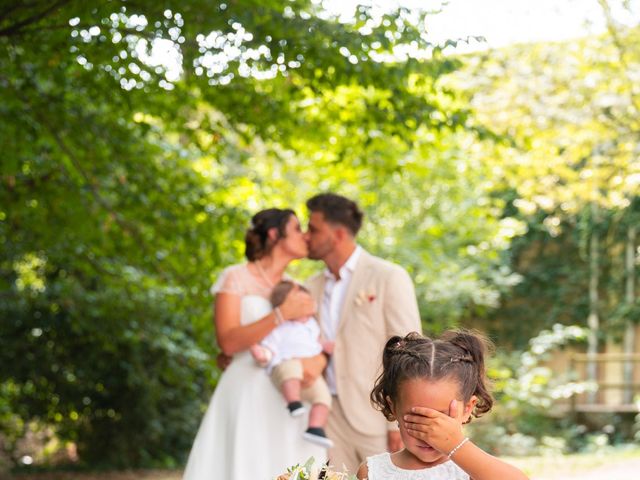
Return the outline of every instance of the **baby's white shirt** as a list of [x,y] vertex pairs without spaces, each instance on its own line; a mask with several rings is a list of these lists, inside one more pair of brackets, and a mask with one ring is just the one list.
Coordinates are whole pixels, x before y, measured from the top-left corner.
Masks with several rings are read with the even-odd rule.
[[322,347],[319,340],[320,332],[320,328],[317,321],[314,317],[310,317],[307,321],[303,322],[299,321],[286,321],[278,326],[268,335],[263,340],[261,344],[269,349],[274,354],[267,368],[270,374],[272,369],[283,361],[295,358],[302,358],[314,356],[322,352]]

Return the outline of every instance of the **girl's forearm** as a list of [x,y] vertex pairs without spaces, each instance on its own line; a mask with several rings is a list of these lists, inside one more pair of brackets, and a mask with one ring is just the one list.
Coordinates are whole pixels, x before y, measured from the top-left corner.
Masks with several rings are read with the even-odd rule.
[[499,478],[502,480],[528,480],[527,476],[517,468],[485,452],[481,449],[471,442],[467,442],[450,458],[470,476],[472,480],[492,480]]

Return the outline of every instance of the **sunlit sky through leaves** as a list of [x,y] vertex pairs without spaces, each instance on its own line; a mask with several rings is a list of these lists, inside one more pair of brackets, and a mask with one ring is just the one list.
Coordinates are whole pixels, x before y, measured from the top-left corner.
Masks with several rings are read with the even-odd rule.
[[[517,43],[526,43],[546,41],[563,41],[603,32],[605,25],[604,15],[598,0],[313,0],[332,15],[337,15],[343,23],[353,21],[356,8],[359,4],[370,5],[379,14],[401,6],[410,9],[420,9],[435,12],[427,17],[427,39],[431,44],[442,45],[448,40],[457,41],[456,48],[450,46],[444,49],[445,54],[463,53],[491,48],[498,48]],[[145,56],[146,40],[140,40],[140,55],[146,65],[161,66],[166,69],[166,81],[163,86],[170,90],[174,85],[170,84],[182,75],[182,58],[176,40],[181,44],[180,29],[176,28],[176,38],[152,41],[151,55]],[[640,0],[608,0],[616,21],[628,25],[637,25],[640,19]],[[237,57],[242,53],[236,46],[234,56],[225,50],[213,57],[204,59],[196,69],[198,76],[204,72],[204,68],[223,71],[227,61]],[[430,52],[413,50],[406,46],[393,51],[394,58],[401,59],[407,55],[428,58]],[[272,78],[277,72],[277,64],[274,71],[258,72],[245,72],[245,76]],[[221,84],[228,83],[233,75],[215,80]],[[205,37],[215,44],[216,39],[201,35],[198,41],[203,42]],[[213,58],[219,65],[206,65]],[[173,13],[168,9],[164,16],[171,18]],[[485,41],[478,41],[475,37],[482,37]],[[624,3],[630,10],[623,8]],[[181,20],[176,12],[176,19]],[[131,22],[134,16],[126,21]]]
[[[483,36],[487,43],[481,44],[473,42],[469,45],[461,45],[455,50],[461,52],[486,48],[496,48],[516,43],[523,43],[543,41],[559,41],[575,38],[602,31],[604,27],[604,18],[597,0],[451,0],[447,1],[433,0],[375,0],[368,2],[364,0],[324,0],[323,4],[325,8],[341,15],[345,21],[352,15],[356,5],[360,3],[372,4],[384,9],[399,5],[409,8],[419,8],[441,12],[430,17],[428,28],[431,43],[442,43],[449,39],[465,38],[471,36]],[[634,19],[619,8],[619,2],[611,2],[617,15],[617,19],[627,24],[634,23]],[[636,24],[640,16],[637,7],[639,2],[630,2],[636,6],[634,18]]]

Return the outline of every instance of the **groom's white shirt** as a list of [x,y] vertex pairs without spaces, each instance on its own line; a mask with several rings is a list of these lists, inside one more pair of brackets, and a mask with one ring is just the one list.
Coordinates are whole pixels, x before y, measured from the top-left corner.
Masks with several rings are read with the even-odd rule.
[[[337,279],[327,267],[324,271],[325,281],[320,313],[323,319],[322,326],[322,331],[325,339],[335,341],[340,321],[340,316],[348,288],[362,251],[361,246],[356,246],[355,250],[339,270],[339,279]],[[334,363],[332,359],[329,363],[325,372],[325,377],[330,390],[333,395],[337,395],[337,389]]]

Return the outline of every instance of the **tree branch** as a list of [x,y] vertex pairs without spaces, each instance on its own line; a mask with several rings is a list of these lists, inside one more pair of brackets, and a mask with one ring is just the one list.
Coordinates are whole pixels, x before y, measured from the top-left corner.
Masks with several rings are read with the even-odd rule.
[[628,77],[629,65],[627,61],[627,49],[622,40],[616,26],[616,23],[607,0],[598,0],[605,16],[607,29],[617,50],[618,55],[618,59],[625,73],[623,76],[629,90],[629,98],[636,112],[640,112],[640,99],[636,94],[633,81]]
[[27,5],[23,2],[15,2],[14,4],[9,6],[4,10],[0,13],[0,21],[4,20],[6,18],[13,12],[21,8],[28,7],[32,5]]
[[[58,9],[66,4],[70,3],[73,0],[58,0],[44,10],[28,17],[0,30],[0,36],[8,37],[22,33],[21,30],[26,26],[38,22]],[[10,8],[2,14],[5,15],[13,9]]]

